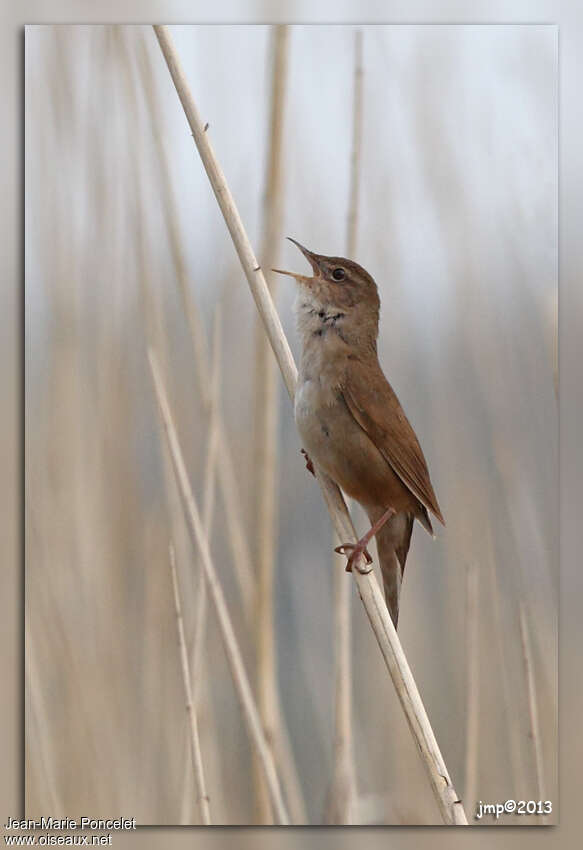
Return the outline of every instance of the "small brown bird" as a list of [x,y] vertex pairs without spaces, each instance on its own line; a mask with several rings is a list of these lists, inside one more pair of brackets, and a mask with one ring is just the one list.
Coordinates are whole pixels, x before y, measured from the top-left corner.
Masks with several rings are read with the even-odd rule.
[[298,328],[302,341],[302,353],[295,399],[295,420],[304,445],[308,469],[312,459],[346,494],[359,502],[369,517],[371,528],[357,543],[338,547],[337,551],[350,554],[346,570],[351,570],[358,555],[364,553],[368,563],[373,562],[365,547],[372,537],[376,536],[386,602],[396,628],[398,619],[400,588],[415,518],[433,535],[429,510],[445,525],[431,482],[426,462],[417,438],[379,364],[377,346],[380,301],[375,281],[359,264],[344,258],[317,255],[291,238],[312,266],[313,277],[278,270],[274,271],[294,277],[300,286],[296,306]]

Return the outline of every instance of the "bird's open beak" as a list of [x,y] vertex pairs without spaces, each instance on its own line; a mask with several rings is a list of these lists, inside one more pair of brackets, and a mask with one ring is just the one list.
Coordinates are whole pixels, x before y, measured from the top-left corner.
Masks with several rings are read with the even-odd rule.
[[304,275],[278,269],[272,269],[274,272],[293,277],[297,280],[309,284],[316,278],[321,277],[321,271],[318,262],[317,255],[311,252],[291,237],[287,237],[287,239],[295,244],[301,251],[309,262],[314,273],[313,277],[308,277]]

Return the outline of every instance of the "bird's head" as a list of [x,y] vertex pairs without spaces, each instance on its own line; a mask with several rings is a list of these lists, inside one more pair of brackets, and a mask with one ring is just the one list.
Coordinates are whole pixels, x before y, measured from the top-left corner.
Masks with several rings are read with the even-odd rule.
[[289,236],[288,240],[298,247],[312,268],[312,277],[278,269],[272,271],[293,277],[306,292],[324,306],[336,307],[341,310],[359,313],[369,311],[376,315],[377,319],[380,305],[377,285],[367,271],[356,263],[343,257],[329,257],[309,251]]
[[317,331],[317,320],[328,326],[331,319],[342,340],[357,345],[362,344],[375,350],[378,333],[380,302],[376,283],[369,273],[357,263],[346,258],[320,255],[309,250],[295,240],[287,237],[299,248],[312,267],[312,276],[276,269],[272,271],[293,277],[299,285],[300,290],[297,305],[300,330],[308,331],[314,322]]

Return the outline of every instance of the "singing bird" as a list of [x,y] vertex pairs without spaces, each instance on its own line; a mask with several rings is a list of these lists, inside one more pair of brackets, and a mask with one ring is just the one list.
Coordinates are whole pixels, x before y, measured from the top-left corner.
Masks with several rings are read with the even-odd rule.
[[345,258],[318,255],[290,238],[312,266],[312,276],[274,269],[295,279],[299,285],[296,306],[297,325],[302,344],[302,349],[294,411],[296,424],[304,446],[308,467],[312,472],[311,459],[349,496],[362,504],[372,526],[357,544],[345,544],[336,550],[348,555],[347,571],[352,568],[360,554],[364,554],[368,563],[373,562],[366,549],[368,541],[375,535],[387,606],[396,629],[398,620],[400,589],[415,518],[433,535],[429,510],[445,525],[430,479],[426,461],[416,436],[379,364],[377,349],[380,301],[376,282],[359,264]]

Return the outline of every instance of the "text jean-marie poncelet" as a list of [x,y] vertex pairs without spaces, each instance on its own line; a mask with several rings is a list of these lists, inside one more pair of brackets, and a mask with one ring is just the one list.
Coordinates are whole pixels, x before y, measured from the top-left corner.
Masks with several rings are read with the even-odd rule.
[[5,830],[29,830],[42,829],[65,830],[136,830],[136,817],[126,818],[122,817],[101,819],[93,818],[85,816],[78,819],[70,818],[60,818],[42,816],[37,819],[18,819],[9,817],[4,826]]

